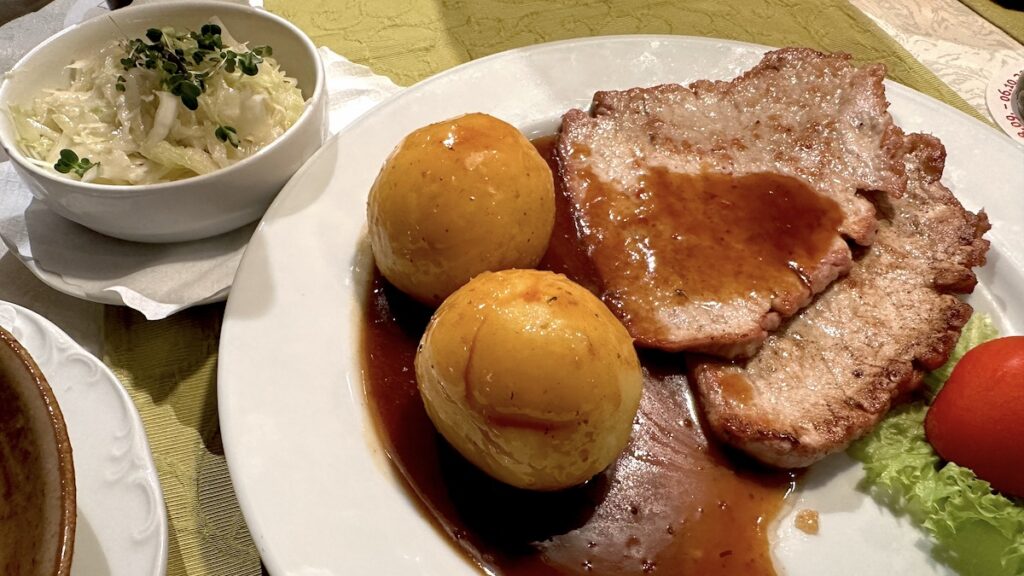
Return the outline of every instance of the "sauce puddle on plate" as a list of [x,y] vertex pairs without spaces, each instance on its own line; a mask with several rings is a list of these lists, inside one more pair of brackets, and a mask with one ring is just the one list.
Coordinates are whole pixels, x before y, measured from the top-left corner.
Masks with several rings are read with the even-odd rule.
[[[768,540],[769,525],[796,481],[792,473],[765,469],[707,440],[686,377],[684,356],[644,351],[640,355],[645,377],[643,396],[629,446],[611,467],[582,486],[555,493],[538,493],[511,488],[486,476],[454,451],[435,430],[427,416],[417,390],[413,364],[417,345],[432,312],[405,297],[376,273],[364,317],[363,352],[365,386],[368,403],[389,456],[439,527],[477,563],[495,573],[509,576],[670,574],[674,576],[774,575]],[[568,275],[589,288],[594,288],[593,273],[577,244],[571,217],[559,191],[555,230],[543,267]],[[540,140],[537,148],[551,161],[551,140]]]

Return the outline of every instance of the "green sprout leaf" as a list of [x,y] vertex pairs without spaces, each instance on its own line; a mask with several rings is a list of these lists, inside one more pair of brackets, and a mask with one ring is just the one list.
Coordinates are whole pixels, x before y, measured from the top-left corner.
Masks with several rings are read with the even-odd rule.
[[193,111],[198,109],[198,101],[197,97],[186,94],[182,94],[181,97],[182,104],[188,109]]
[[59,154],[59,159],[54,165],[54,169],[61,173],[66,174],[73,172],[81,178],[89,170],[100,165],[100,163],[93,163],[87,158],[80,158],[73,150],[67,149],[62,149]]
[[190,35],[196,42],[199,49],[208,51],[222,48],[221,28],[217,25],[213,24],[207,24],[202,26],[199,33],[192,32]]
[[263,62],[263,58],[254,52],[250,51],[237,56],[238,65],[244,75],[255,76],[258,72],[258,64]]
[[78,155],[73,150],[67,149],[62,149],[59,154],[60,160],[66,163],[78,163],[79,159]]
[[216,128],[215,135],[220,141],[228,143],[235,148],[239,148],[239,141],[236,129],[230,126],[221,125]]
[[[181,103],[189,110],[198,110],[200,96],[206,92],[207,80],[213,73],[221,70],[228,74],[239,72],[248,76],[256,76],[259,72],[259,65],[273,53],[271,46],[261,46],[239,53],[224,46],[221,26],[207,22],[199,30],[180,33],[171,28],[149,28],[144,37],[126,41],[122,45],[127,55],[119,61],[125,71],[135,68],[155,71],[162,86],[180,99]],[[225,137],[220,139],[237,147],[237,137],[233,130],[224,134],[233,134],[232,138]],[[119,77],[114,89],[125,92],[125,80]]]

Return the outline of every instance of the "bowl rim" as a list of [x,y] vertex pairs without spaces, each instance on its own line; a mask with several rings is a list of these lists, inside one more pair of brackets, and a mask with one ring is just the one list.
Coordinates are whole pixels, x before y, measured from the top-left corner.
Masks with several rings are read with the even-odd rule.
[[52,389],[41,370],[28,352],[9,331],[0,326],[0,342],[15,354],[22,367],[32,379],[46,408],[50,424],[54,432],[61,489],[61,516],[59,552],[52,576],[69,576],[73,557],[76,530],[77,512],[75,474],[72,448],[63,415]]
[[[209,184],[212,179],[248,168],[278,148],[283,140],[295,131],[299,125],[308,122],[316,107],[315,103],[322,99],[326,90],[323,63],[315,44],[302,30],[286,19],[270,12],[226,0],[184,0],[175,2],[155,2],[126,7],[117,12],[156,12],[170,10],[186,12],[197,7],[215,7],[238,12],[246,12],[275,23],[296,37],[315,63],[312,95],[305,101],[304,110],[293,124],[271,142],[252,155],[226,167],[208,173],[174,181],[150,184],[99,184],[70,179],[53,174],[28,160],[15,142],[10,142],[0,131],[0,144],[12,161],[35,176],[53,183],[77,188],[77,192],[93,196],[143,196],[160,193],[184,185],[198,185]],[[90,26],[102,19],[109,18],[110,14],[102,14],[65,28],[44,40],[20,58],[8,72],[0,75],[0,114],[7,114],[9,104],[5,99],[8,88],[22,68],[43,49],[59,38],[76,33],[81,27]]]

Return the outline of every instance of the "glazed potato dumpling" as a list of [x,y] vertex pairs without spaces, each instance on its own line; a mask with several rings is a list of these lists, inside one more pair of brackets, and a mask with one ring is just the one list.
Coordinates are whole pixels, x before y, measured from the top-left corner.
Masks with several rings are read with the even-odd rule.
[[484,271],[534,267],[545,253],[552,230],[555,212],[553,178],[547,164],[532,145],[515,127],[486,114],[470,114],[415,130],[405,138],[387,160],[369,193],[368,218],[372,249],[378,268],[393,285],[421,302],[435,306],[472,277]]
[[508,270],[481,274],[450,296],[435,313],[421,341],[415,361],[417,383],[427,412],[437,429],[464,457],[495,478],[516,487],[538,490],[557,490],[584,482],[613,462],[627,444],[641,396],[642,378],[638,358],[628,332],[597,297],[560,274],[533,270]]

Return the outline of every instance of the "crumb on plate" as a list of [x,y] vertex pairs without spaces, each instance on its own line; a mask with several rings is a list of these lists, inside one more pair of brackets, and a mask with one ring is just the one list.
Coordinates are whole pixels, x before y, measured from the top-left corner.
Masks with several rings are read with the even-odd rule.
[[815,510],[805,509],[798,512],[795,519],[795,526],[803,532],[812,535],[816,535],[819,531],[819,513]]

